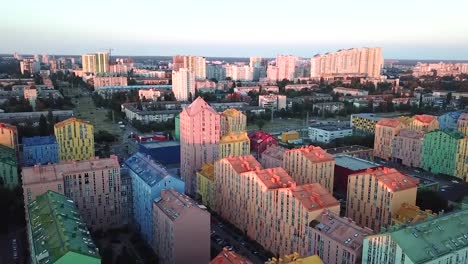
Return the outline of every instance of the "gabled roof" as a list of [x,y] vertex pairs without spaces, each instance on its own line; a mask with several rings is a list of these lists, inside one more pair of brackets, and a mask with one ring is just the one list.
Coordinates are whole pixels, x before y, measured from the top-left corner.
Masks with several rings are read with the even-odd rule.
[[230,251],[225,248],[223,248],[223,250],[209,263],[212,264],[252,264],[252,262],[245,257],[238,254],[232,251]]
[[332,155],[331,155],[321,148],[322,147],[310,145],[306,146],[289,150],[284,154],[288,155],[290,153],[295,152],[299,152],[309,160],[312,162],[322,162],[333,161],[335,160]]
[[431,115],[427,115],[423,114],[424,115],[416,115],[413,117],[416,121],[417,120],[422,123],[429,124],[438,119],[436,117]]
[[382,118],[382,119],[378,121],[376,125],[390,127],[397,128],[398,126],[402,125],[402,122],[399,120],[398,119]]
[[383,167],[384,168],[369,169],[365,171],[349,175],[349,177],[353,177],[358,176],[365,175],[369,174],[374,176],[377,180],[377,181],[381,183],[393,192],[395,192],[413,188],[416,188],[419,183],[419,179],[408,176],[404,174],[393,168]]
[[182,111],[185,111],[186,112],[188,116],[194,116],[198,114],[200,112],[204,110],[206,110],[213,113],[214,114],[219,114],[207,103],[206,102],[202,97],[198,97],[186,108]]

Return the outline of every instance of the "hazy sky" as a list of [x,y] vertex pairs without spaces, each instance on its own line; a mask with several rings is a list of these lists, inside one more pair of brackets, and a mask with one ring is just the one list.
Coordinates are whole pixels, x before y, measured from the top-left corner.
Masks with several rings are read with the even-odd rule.
[[309,57],[315,54],[345,48],[367,46],[382,46],[385,59],[468,59],[468,0],[267,0],[126,0],[86,0],[74,1],[52,0],[3,0],[0,15],[0,53],[24,53],[79,54],[113,48],[113,53],[123,55],[162,55],[189,54],[209,56],[229,56],[233,57],[256,56],[272,57],[279,53]]

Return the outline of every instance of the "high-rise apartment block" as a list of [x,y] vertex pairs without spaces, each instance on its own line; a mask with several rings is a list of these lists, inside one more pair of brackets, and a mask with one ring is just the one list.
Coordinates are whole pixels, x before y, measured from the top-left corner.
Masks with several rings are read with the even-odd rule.
[[277,145],[272,145],[267,148],[261,155],[261,157],[259,161],[263,167],[264,168],[270,168],[281,167],[283,166],[283,162],[284,156],[287,150],[287,149]]
[[27,99],[34,111],[35,108],[36,110],[36,102],[38,94],[38,89],[37,91],[36,86],[26,86],[23,91],[23,95],[26,101]]
[[94,156],[94,126],[87,121],[72,117],[54,125],[54,131],[58,146],[59,161],[74,160],[76,161],[89,159]]
[[173,188],[179,192],[184,192],[184,182],[168,173],[166,169],[161,165],[156,163],[148,157],[139,152],[138,152],[125,161],[125,165],[131,178],[133,197],[133,211],[134,223],[144,239],[150,246],[154,246],[154,233],[153,212],[152,214],[154,200],[160,198],[162,190]]
[[398,119],[393,119],[383,118],[377,122],[375,127],[374,156],[378,157],[385,160],[390,160],[392,156],[392,149],[395,137],[397,136],[400,131],[405,125]]
[[225,66],[226,72],[226,77],[230,77],[232,80],[237,81],[252,81],[253,79],[253,68],[247,65],[238,65],[232,64],[234,65],[227,65]]
[[91,229],[107,228],[121,225],[123,221],[121,213],[120,168],[117,156],[113,155],[109,158],[102,159],[94,158],[88,160],[60,162],[56,164],[40,165],[36,165],[33,167],[22,167],[23,188],[25,205],[29,204],[39,195],[43,194],[49,190],[63,194],[74,201],[81,215]]
[[172,90],[175,96],[178,101],[186,101],[190,99],[193,100],[195,95],[195,76],[193,72],[185,68],[180,68],[176,71],[172,71]]
[[422,168],[427,171],[438,174],[440,173],[452,176],[458,177],[464,181],[468,181],[468,164],[466,161],[468,158],[468,138],[461,132],[450,130],[435,130],[425,134],[422,151]]
[[174,71],[178,71],[182,68],[184,68],[194,73],[194,78],[198,80],[201,79],[205,79],[206,77],[206,58],[204,57],[197,56],[175,55],[177,56],[173,56],[173,69]]
[[367,227],[377,232],[383,227],[389,226],[392,222],[392,218],[403,203],[414,205],[416,201],[417,184],[419,180],[405,175],[394,169],[385,168],[370,169],[359,173],[353,174],[348,177],[347,205],[346,206],[346,217],[354,220],[358,225]]
[[18,170],[17,164],[18,166],[17,158],[15,150],[2,145],[0,145],[0,186],[7,188],[12,189],[18,186],[19,183]]
[[41,72],[40,71],[40,62],[33,60],[35,59],[29,58],[28,59],[24,59],[20,61],[20,69],[22,74],[28,74],[32,76],[33,74]]
[[359,227],[351,219],[343,218],[331,212],[324,211],[318,219],[312,221],[309,226],[310,234],[309,239],[312,240],[309,244],[308,255],[316,254],[326,263],[339,263],[360,264],[362,256],[362,245],[365,237],[373,233],[371,229]]
[[444,130],[445,129],[453,129],[451,130],[457,129],[457,122],[460,117],[463,113],[459,111],[455,111],[453,112],[449,112],[437,117],[439,124],[439,128]]
[[213,208],[214,204],[215,191],[214,190],[214,165],[211,163],[205,163],[202,167],[197,173],[197,194],[201,200],[204,205],[209,208]]
[[153,202],[154,242],[155,251],[159,257],[159,263],[164,264],[206,263],[210,262],[210,214],[205,210],[200,208],[195,201],[183,194],[177,192],[173,189],[161,191],[161,197]]
[[218,158],[218,145],[221,133],[220,124],[220,115],[200,97],[180,113],[180,133],[181,155],[181,174],[186,186],[186,193],[190,195],[194,195],[197,189],[196,184],[196,172],[201,168],[204,163],[212,163]]
[[420,168],[422,165],[422,158],[424,135],[423,131],[412,130],[405,128],[400,130],[399,134],[394,138],[392,152],[392,160],[398,163],[402,164],[406,166]]
[[222,217],[247,234],[248,237],[254,240],[275,254],[283,255],[292,252],[297,252],[301,255],[305,255],[307,247],[306,243],[308,235],[306,226],[313,220],[319,217],[322,212],[327,209],[339,214],[339,202],[323,187],[317,183],[297,186],[292,177],[281,167],[275,168],[263,169],[253,156],[244,156],[240,157],[229,157],[215,161],[215,211]]
[[412,120],[409,125],[410,130],[417,130],[426,132],[430,132],[431,131],[439,128],[439,122],[435,116],[429,115],[417,115],[413,116]]
[[287,55],[277,55],[276,60],[276,66],[278,70],[277,80],[282,81],[280,80],[286,79],[292,81],[294,80],[294,76],[296,67],[296,63],[297,63],[299,59],[297,56]]
[[381,70],[384,62],[381,48],[352,48],[354,49],[340,50],[333,53],[329,53],[322,55],[315,55],[311,60],[311,78],[319,78],[332,79],[336,77],[358,77],[379,78],[381,74]]
[[468,210],[463,210],[431,218],[414,224],[404,225],[398,227],[390,228],[382,233],[366,237],[363,246],[363,263],[372,264],[414,263],[426,264],[439,263],[468,263],[468,236],[466,233],[466,224],[468,220]]
[[28,205],[27,228],[30,257],[31,264],[42,264],[46,263],[50,264],[73,263],[100,264],[101,262],[98,249],[94,243],[75,203],[67,197],[55,192],[49,191],[39,196],[32,202]]
[[0,123],[0,145],[2,145],[15,150],[16,152],[18,149],[18,132],[16,126],[5,123]]
[[59,161],[58,156],[58,147],[57,142],[55,136],[36,136],[34,137],[23,137],[22,141],[23,145],[23,156],[22,164],[28,166],[32,166],[38,164],[56,163]]
[[256,67],[261,67],[263,63],[263,61],[262,57],[250,57],[249,66],[253,68]]
[[99,52],[97,53],[87,54],[83,54],[82,57],[82,66],[83,72],[87,73],[91,73],[95,74],[100,73],[108,73],[109,71],[109,53],[103,52]]
[[246,130],[247,119],[245,114],[240,111],[236,109],[231,108],[226,110],[222,113],[220,117],[221,123],[221,127],[222,135],[225,135],[230,132],[245,132]]
[[334,171],[335,159],[320,147],[316,147],[311,145],[303,147],[289,150],[285,152],[284,157],[283,166],[289,173],[297,184],[319,183],[327,190],[331,193],[333,192]]
[[218,158],[220,159],[229,156],[243,156],[250,155],[250,140],[246,132],[240,132],[236,133],[232,132],[221,137],[219,143],[219,147]]
[[277,66],[272,65],[268,65],[267,70],[267,79],[270,81],[278,81],[278,74],[279,70]]
[[465,134],[465,136],[468,136],[468,113],[465,113],[461,114],[457,122],[457,126],[458,130],[459,131]]
[[222,81],[226,79],[226,69],[220,64],[210,64],[206,65],[206,78],[209,79],[215,79],[219,81]]

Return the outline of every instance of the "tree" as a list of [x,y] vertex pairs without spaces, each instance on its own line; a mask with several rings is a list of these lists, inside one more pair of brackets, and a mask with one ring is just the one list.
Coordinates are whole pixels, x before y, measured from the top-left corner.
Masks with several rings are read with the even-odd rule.
[[259,130],[263,130],[262,129],[266,123],[263,119],[258,119],[256,122],[257,127],[258,125]]
[[39,121],[39,133],[41,136],[45,136],[49,135],[49,129],[46,117],[43,115],[41,115]]

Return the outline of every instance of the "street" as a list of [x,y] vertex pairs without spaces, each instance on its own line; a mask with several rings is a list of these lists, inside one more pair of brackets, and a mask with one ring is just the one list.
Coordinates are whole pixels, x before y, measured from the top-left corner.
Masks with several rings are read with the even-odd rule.
[[29,263],[26,258],[27,254],[27,248],[26,250],[27,243],[24,239],[26,230],[22,227],[18,227],[8,233],[4,235],[0,235],[0,263],[11,264],[22,264]]

